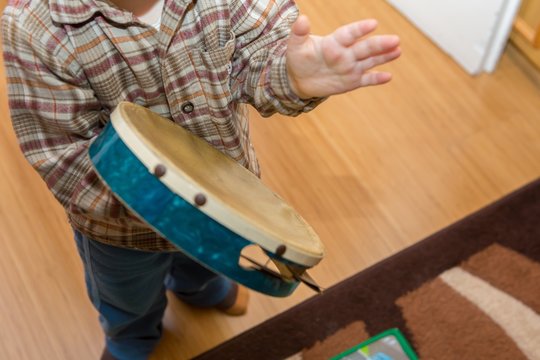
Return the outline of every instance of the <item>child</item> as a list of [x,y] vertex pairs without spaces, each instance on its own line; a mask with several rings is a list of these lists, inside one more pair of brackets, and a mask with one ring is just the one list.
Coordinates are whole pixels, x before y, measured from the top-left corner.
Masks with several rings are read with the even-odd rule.
[[10,0],[2,18],[2,30],[11,117],[23,153],[65,209],[75,233],[75,239],[84,267],[89,297],[99,313],[106,340],[103,358],[128,359],[147,359],[160,338],[162,318],[166,304],[165,289],[171,290],[182,300],[195,306],[216,307],[230,314],[243,314],[247,306],[247,291],[224,277],[211,272],[182,254],[127,210],[98,178],[87,156],[88,145],[101,131],[111,112],[120,101],[129,101],[144,106],[186,128],[258,175],[259,168],[249,137],[246,104],[252,105],[265,117],[277,112],[292,116],[311,110],[328,96],[353,90],[363,86],[383,84],[390,80],[390,74],[370,69],[399,57],[399,38],[390,35],[365,37],[376,28],[376,20],[366,20],[347,25],[324,37],[311,36],[308,17],[299,16],[293,0]]

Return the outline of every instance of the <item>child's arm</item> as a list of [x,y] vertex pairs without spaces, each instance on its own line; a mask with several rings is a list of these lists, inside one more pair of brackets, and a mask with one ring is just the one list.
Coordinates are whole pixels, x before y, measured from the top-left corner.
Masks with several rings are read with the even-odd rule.
[[98,178],[92,167],[87,154],[87,149],[90,142],[98,133],[108,118],[92,89],[86,84],[84,75],[72,55],[73,50],[66,39],[50,29],[30,27],[26,21],[27,14],[16,13],[17,9],[9,8],[2,18],[3,49],[8,87],[9,104],[13,126],[18,138],[21,150],[34,169],[38,172],[58,201],[71,213],[119,219],[132,217]]
[[380,84],[390,80],[390,75],[386,73],[367,72],[373,67],[389,61],[399,56],[399,39],[395,36],[376,36],[366,39],[361,39],[375,29],[376,21],[367,20],[342,27],[326,37],[309,36],[310,27],[307,18],[302,16],[295,22],[298,16],[298,11],[292,0],[237,0],[231,2],[232,29],[236,37],[236,46],[231,77],[231,89],[235,101],[252,103],[262,115],[267,116],[277,111],[287,115],[296,115],[302,112],[311,110],[327,96],[352,90],[361,86]]
[[230,14],[232,31],[235,36],[235,50],[231,75],[231,90],[234,101],[249,103],[255,107],[263,116],[269,116],[276,112],[293,116],[312,109],[324,99],[318,98],[302,100],[296,94],[289,83],[286,61],[286,55],[287,43],[292,25],[298,16],[298,10],[292,0],[232,0],[230,4]]

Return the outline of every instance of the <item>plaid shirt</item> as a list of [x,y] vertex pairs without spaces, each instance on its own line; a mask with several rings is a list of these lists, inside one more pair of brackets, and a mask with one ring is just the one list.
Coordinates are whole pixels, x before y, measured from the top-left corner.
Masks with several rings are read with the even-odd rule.
[[258,164],[249,137],[246,104],[251,104],[265,117],[277,112],[293,116],[316,107],[319,100],[302,101],[292,92],[288,83],[284,54],[290,26],[298,13],[292,0],[165,0],[160,32],[105,0],[10,0],[1,19],[11,118],[24,155],[41,176],[58,201],[63,205],[74,228],[96,240],[118,246],[154,251],[170,251],[176,249],[138,219],[118,201],[94,172],[87,154],[88,145],[101,131],[119,101],[130,101],[146,107],[188,129],[253,172],[259,174]]

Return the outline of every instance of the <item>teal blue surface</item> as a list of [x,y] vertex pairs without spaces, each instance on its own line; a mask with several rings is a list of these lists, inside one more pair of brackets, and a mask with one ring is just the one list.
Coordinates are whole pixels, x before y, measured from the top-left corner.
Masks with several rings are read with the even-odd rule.
[[214,220],[169,189],[145,167],[121,140],[110,121],[103,131],[89,148],[89,155],[95,169],[111,190],[136,214],[159,233],[186,254],[205,266],[234,280],[252,289],[272,296],[283,297],[290,295],[298,285],[298,281],[286,281],[263,272],[245,269],[238,264],[242,249],[253,244]]

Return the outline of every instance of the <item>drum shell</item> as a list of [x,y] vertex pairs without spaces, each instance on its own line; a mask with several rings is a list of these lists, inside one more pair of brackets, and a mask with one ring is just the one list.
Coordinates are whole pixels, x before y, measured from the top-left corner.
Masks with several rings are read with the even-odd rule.
[[238,264],[242,250],[246,247],[254,244],[217,222],[186,200],[174,193],[166,186],[139,160],[122,140],[110,121],[101,133],[92,143],[89,148],[89,156],[96,172],[120,201],[156,232],[171,242],[180,250],[204,266],[252,289],[269,295],[282,297],[290,295],[298,285],[298,281],[279,278],[260,271],[249,270]]

